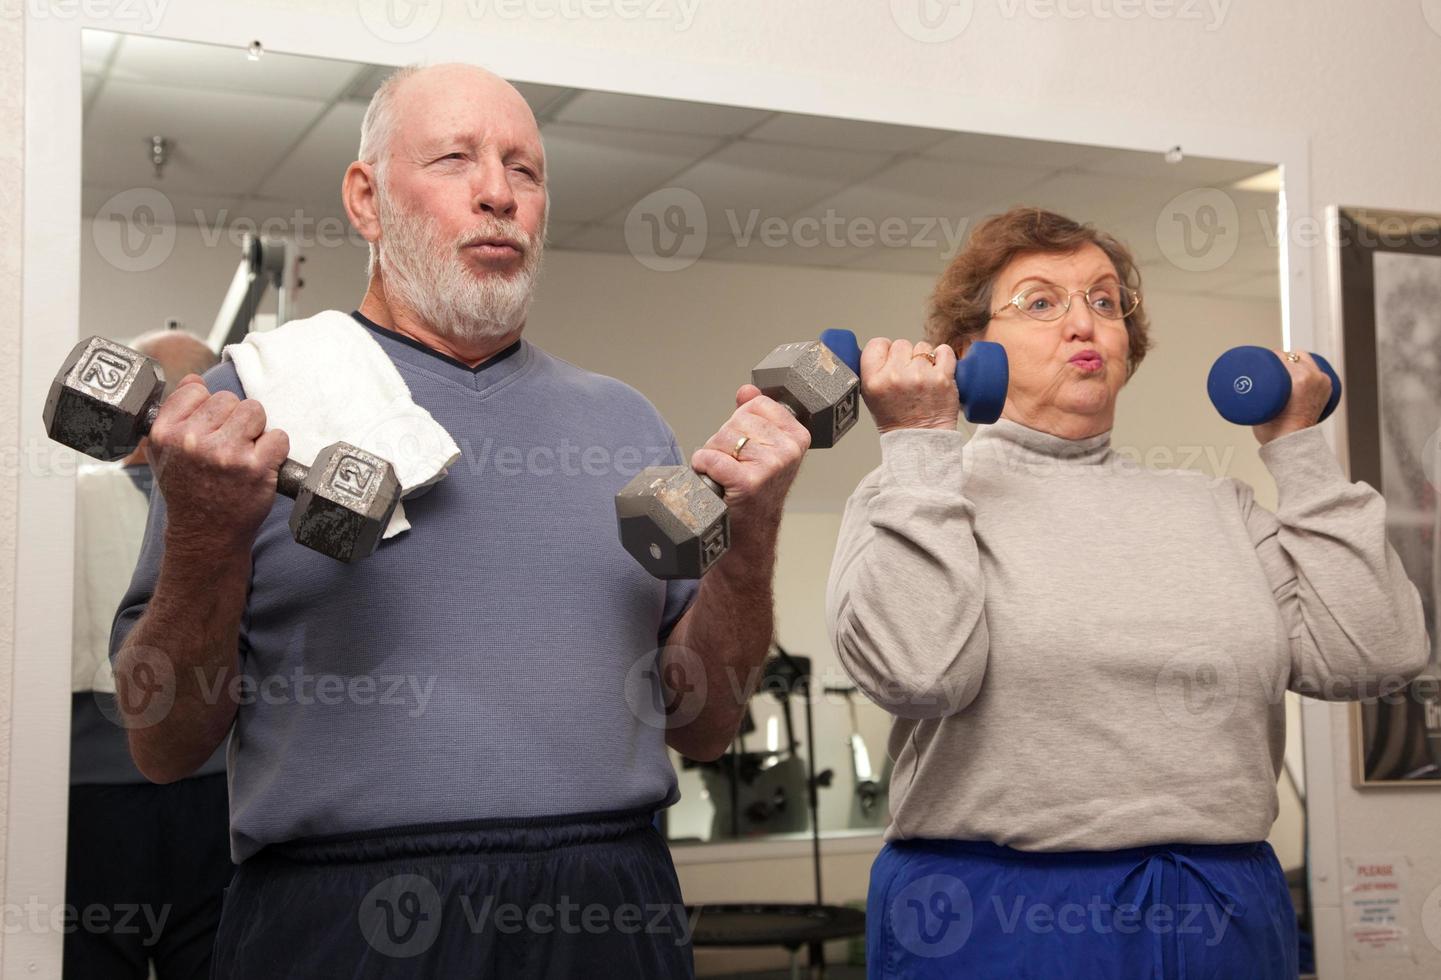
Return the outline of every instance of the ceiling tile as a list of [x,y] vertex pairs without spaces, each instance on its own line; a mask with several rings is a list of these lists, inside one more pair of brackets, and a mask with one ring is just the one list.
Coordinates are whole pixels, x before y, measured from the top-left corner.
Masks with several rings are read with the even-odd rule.
[[1099,161],[1116,153],[1113,148],[1007,137],[978,133],[961,132],[952,135],[927,149],[924,155],[942,160],[1000,166],[1021,166],[1029,168],[1056,169],[1079,166],[1091,161]]
[[915,152],[934,145],[945,139],[947,134],[943,131],[812,115],[780,113],[747,134],[747,139],[819,147],[889,153]]
[[357,158],[361,124],[366,106],[350,102],[340,102],[331,107],[257,190],[260,195],[276,199],[289,199],[296,207],[332,213],[343,213],[341,186],[346,167]]
[[1016,166],[965,165],[923,158],[902,160],[866,182],[863,189],[874,190],[877,201],[884,204],[884,214],[917,215],[960,215],[979,212],[992,202],[999,200],[1008,201],[1026,193],[1046,179],[1049,170]]
[[889,155],[741,141],[728,145],[676,178],[673,183],[697,194],[705,204],[711,227],[743,230],[764,218],[791,214],[882,167]]
[[[187,42],[137,35],[127,35],[120,47],[112,69],[112,77],[119,80],[229,92],[263,93],[293,99],[330,100],[347,85],[357,70],[356,63],[269,52],[257,61],[251,61],[243,48]],[[261,117],[233,117],[266,119]]]
[[552,216],[568,222],[589,222],[620,212],[623,221],[624,210],[717,146],[717,140],[705,137],[649,133],[553,123],[542,128],[546,151]]
[[[232,195],[248,192],[282,157],[323,108],[322,103],[255,94],[194,89],[187,86],[138,84],[111,80],[97,96],[84,136],[83,181],[118,186],[149,186],[156,181],[148,152],[148,138],[155,133],[169,138],[173,143],[172,157],[157,185],[168,192],[197,192]],[[263,125],[237,125],[235,120],[265,120]]]
[[555,117],[557,121],[617,128],[712,136],[733,136],[746,131],[773,114],[765,111],[739,107],[590,91],[583,91],[564,106]]

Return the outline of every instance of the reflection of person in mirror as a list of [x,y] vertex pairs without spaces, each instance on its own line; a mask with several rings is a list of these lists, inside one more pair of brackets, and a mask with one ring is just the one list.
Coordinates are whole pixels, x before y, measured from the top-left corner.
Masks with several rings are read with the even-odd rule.
[[[229,854],[224,746],[220,746],[187,777],[166,785],[153,785],[132,761],[115,702],[115,686],[107,653],[112,622],[135,567],[147,521],[152,476],[143,439],[132,455],[115,462],[84,462],[77,468],[69,807],[67,832],[66,905],[76,910],[80,927],[65,932],[64,977],[147,977],[152,967],[159,978],[207,978],[223,892],[233,872]],[[168,379],[206,371],[218,359],[202,341],[183,331],[162,331],[142,336],[131,346],[158,361]],[[84,916],[97,922],[97,909],[106,909],[114,928],[86,928]],[[137,928],[120,928],[116,920],[126,908],[138,909]]]
[[[295,352],[265,360],[266,399],[248,399],[237,360],[183,381],[150,430],[162,462],[146,542],[114,634],[112,655],[122,694],[157,653],[174,668],[174,707],[131,733],[130,748],[143,773],[161,782],[185,776],[231,734],[230,841],[238,869],[224,901],[213,977],[560,977],[592,973],[669,980],[694,974],[689,928],[669,850],[653,822],[679,795],[666,747],[699,761],[719,757],[737,730],[748,691],[731,698],[731,677],[756,677],[773,633],[772,576],[780,511],[810,437],[790,413],[749,384],[737,391],[735,413],[688,462],[723,487],[731,522],[730,549],[702,581],[657,581],[616,540],[615,494],[645,465],[686,463],[660,413],[633,387],[564,362],[523,337],[543,249],[549,202],[546,156],[533,113],[514,86],[472,65],[438,65],[395,71],[372,97],[341,192],[350,220],[370,244],[369,287],[358,309],[299,320],[251,341],[259,350]],[[275,498],[276,472],[308,418],[377,410],[355,398],[271,428],[266,416],[318,391],[348,390],[335,373],[363,368],[397,382],[465,451],[444,478],[403,502],[409,529],[383,540],[374,555],[347,565],[295,545],[286,527],[292,504]],[[343,351],[305,349],[311,327],[356,340]],[[675,712],[655,719],[645,708],[681,698]],[[583,466],[555,464],[577,446]]]
[[[1193,471],[1140,468],[1111,445],[1118,396],[1147,353],[1149,328],[1132,254],[1114,237],[1043,210],[1018,208],[982,223],[935,287],[926,342],[872,340],[862,354],[862,390],[881,432],[881,462],[848,500],[828,589],[828,618],[840,659],[859,687],[893,715],[891,821],[872,873],[868,918],[871,975],[921,976],[1297,976],[1298,929],[1284,874],[1266,838],[1277,815],[1286,690],[1331,700],[1359,699],[1397,690],[1424,667],[1429,649],[1419,596],[1386,538],[1386,504],[1373,487],[1347,480],[1316,424],[1331,386],[1308,354],[1278,351],[1294,387],[1281,415],[1253,430],[1280,497],[1275,514],[1260,506],[1245,482]],[[957,430],[956,356],[977,340],[999,342],[1010,356],[1010,387],[1002,417],[967,440]]]

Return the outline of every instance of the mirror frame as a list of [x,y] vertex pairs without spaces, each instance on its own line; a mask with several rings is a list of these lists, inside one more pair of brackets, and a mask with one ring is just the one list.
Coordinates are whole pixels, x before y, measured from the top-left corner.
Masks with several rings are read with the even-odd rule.
[[[73,466],[46,437],[40,415],[53,372],[77,338],[81,221],[55,222],[55,216],[81,214],[81,32],[84,28],[134,34],[138,25],[122,3],[96,17],[81,3],[72,11],[25,12],[23,245],[18,510],[10,776],[4,900],[19,896],[52,909],[64,903],[70,671],[68,659],[46,653],[70,649],[74,514]],[[1309,143],[1305,134],[1202,125],[1169,118],[1062,111],[1064,105],[1040,107],[970,99],[939,100],[931,88],[871,85],[863,74],[827,79],[761,66],[738,68],[525,39],[488,37],[447,23],[418,44],[391,44],[370,33],[359,19],[218,1],[168,5],[160,28],[143,36],[245,48],[258,39],[267,51],[375,65],[471,60],[518,81],[975,133],[1086,144],[1157,153],[1178,145],[1188,154],[1276,163],[1282,171],[1278,229],[1314,222],[1309,183]],[[1303,708],[1313,920],[1316,924],[1318,968],[1324,976],[1340,975],[1342,953],[1331,711],[1318,701]],[[1334,320],[1317,323],[1316,247],[1298,247],[1289,233],[1280,249],[1282,330],[1285,346],[1341,355]],[[59,975],[62,933],[35,929],[6,935],[0,973]],[[758,858],[786,850],[784,841],[725,845],[723,858]],[[1334,419],[1322,427],[1332,445],[1344,454],[1343,433]]]

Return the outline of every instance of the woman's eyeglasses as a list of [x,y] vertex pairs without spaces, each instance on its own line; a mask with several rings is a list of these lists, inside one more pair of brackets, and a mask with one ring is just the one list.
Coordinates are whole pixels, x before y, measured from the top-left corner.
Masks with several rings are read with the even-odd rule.
[[1041,284],[1029,287],[1016,295],[1006,304],[991,313],[993,318],[1012,305],[1029,318],[1041,321],[1056,321],[1070,310],[1071,297],[1078,293],[1083,294],[1090,309],[1098,315],[1108,319],[1121,319],[1131,314],[1139,307],[1141,299],[1139,293],[1115,281],[1101,281],[1084,290],[1068,291],[1056,284]]

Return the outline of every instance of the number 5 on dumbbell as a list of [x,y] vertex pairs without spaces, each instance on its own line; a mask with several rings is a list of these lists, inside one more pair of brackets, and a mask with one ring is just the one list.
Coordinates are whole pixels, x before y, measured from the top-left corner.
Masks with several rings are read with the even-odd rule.
[[[47,432],[53,440],[99,460],[116,460],[131,454],[158,416],[165,382],[160,364],[134,350],[94,336],[74,346],[50,387],[43,415]],[[296,542],[331,557],[346,562],[370,555],[377,546],[400,497],[400,485],[391,466],[387,461],[346,443],[336,443],[322,449],[310,467],[288,459],[278,471],[277,492],[296,501],[289,524]]]

